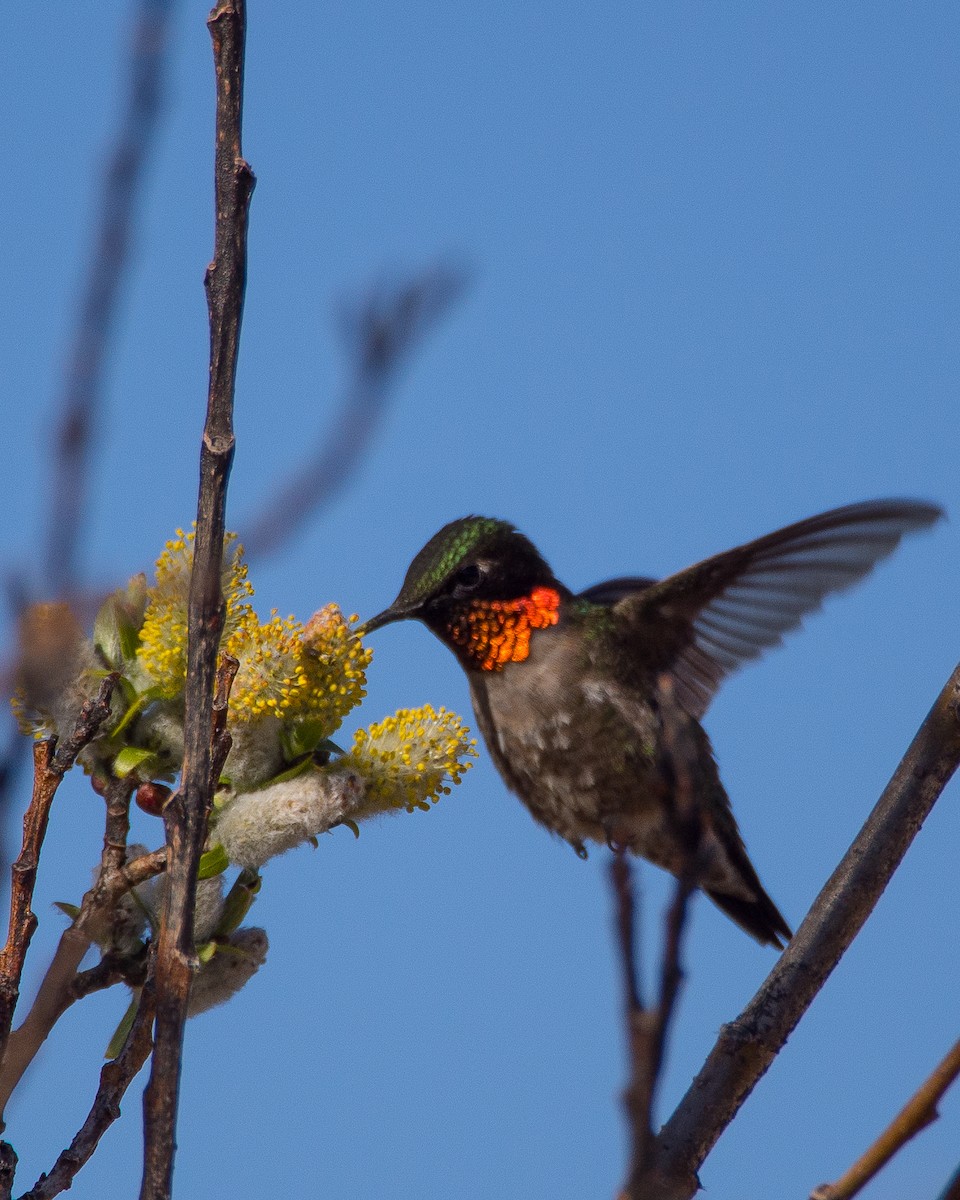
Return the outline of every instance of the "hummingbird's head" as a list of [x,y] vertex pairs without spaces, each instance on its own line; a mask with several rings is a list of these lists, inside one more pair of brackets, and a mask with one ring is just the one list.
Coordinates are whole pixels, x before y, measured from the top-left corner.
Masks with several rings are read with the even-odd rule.
[[364,624],[358,632],[365,634],[394,621],[418,618],[463,655],[488,670],[489,646],[479,655],[488,639],[476,639],[480,623],[494,627],[533,628],[556,624],[561,595],[566,593],[532,542],[504,521],[471,515],[448,524],[430,539],[412,561],[398,596],[388,608]]

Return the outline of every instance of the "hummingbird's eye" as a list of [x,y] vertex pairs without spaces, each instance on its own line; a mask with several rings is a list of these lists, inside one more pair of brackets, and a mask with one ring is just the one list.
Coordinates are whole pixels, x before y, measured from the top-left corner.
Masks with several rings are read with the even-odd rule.
[[477,563],[470,563],[459,569],[452,578],[453,590],[455,595],[462,595],[471,591],[479,585],[483,578],[483,571]]

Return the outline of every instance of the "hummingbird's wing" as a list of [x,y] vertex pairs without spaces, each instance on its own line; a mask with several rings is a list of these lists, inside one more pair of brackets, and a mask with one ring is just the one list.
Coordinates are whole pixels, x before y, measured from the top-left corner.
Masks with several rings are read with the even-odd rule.
[[577,598],[606,606],[612,606],[623,599],[656,584],[658,580],[648,577],[621,577],[596,584],[579,593]]
[[622,579],[595,586],[582,595],[596,603],[608,605],[624,622],[644,666],[673,674],[678,701],[698,720],[703,715],[722,680],[745,663],[782,642],[783,635],[799,625],[804,614],[816,610],[827,594],[847,588],[866,575],[876,563],[891,554],[905,534],[929,527],[944,515],[941,508],[924,502],[894,499],[853,504],[815,516],[703,561],[656,584],[644,579]]

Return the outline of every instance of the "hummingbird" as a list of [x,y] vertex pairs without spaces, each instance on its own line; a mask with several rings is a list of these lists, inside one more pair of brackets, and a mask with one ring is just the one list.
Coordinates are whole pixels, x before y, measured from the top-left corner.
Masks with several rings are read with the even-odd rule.
[[[632,852],[700,887],[717,906],[760,943],[782,948],[792,930],[763,887],[745,849],[702,719],[723,679],[780,642],[832,592],[849,588],[895,549],[904,535],[930,527],[944,515],[933,503],[888,498],[833,509],[711,557],[660,581],[644,577],[613,578],[576,593],[559,581],[534,544],[507,521],[471,515],[445,525],[414,557],[394,603],[360,627],[364,634],[397,620],[419,619],[453,651],[466,673],[478,724],[499,773],[537,821],[568,842],[582,858],[588,841]],[[689,831],[690,796],[696,830],[693,856]]]

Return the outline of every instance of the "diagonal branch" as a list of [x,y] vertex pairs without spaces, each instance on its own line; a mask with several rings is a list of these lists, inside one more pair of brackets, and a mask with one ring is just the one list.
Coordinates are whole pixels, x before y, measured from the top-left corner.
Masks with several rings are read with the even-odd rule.
[[[77,561],[89,490],[90,452],[98,422],[107,357],[122,290],[128,272],[137,203],[162,114],[172,0],[135,0],[136,11],[130,43],[126,105],[102,179],[97,224],[59,400],[60,413],[52,440],[50,498],[44,551],[44,586],[48,596],[74,596],[77,590]],[[8,715],[8,729],[0,755],[0,813],[10,804],[13,786],[25,756],[27,744]],[[33,585],[25,570],[8,584],[9,600],[15,612],[28,604]],[[5,845],[0,838],[0,863],[6,863]]]
[[[697,750],[690,744],[690,725],[675,704],[661,704],[662,745],[673,779],[673,806],[670,816],[676,837],[683,848],[683,868],[677,880],[672,901],[665,915],[662,959],[657,991],[652,1004],[645,1008],[640,1000],[633,946],[633,899],[629,866],[622,850],[617,853],[610,872],[618,900],[618,925],[625,987],[628,1043],[630,1054],[630,1080],[623,1096],[632,1142],[628,1177],[620,1200],[644,1200],[657,1183],[654,1128],[655,1100],[664,1065],[668,1034],[683,978],[681,959],[682,940],[690,898],[694,891],[704,818],[689,768]],[[659,690],[665,699],[672,699],[672,681],[665,675],[659,681]]]
[[218,648],[224,617],[221,577],[227,483],[234,451],[233,410],[235,376],[246,275],[247,215],[255,179],[241,152],[245,11],[244,0],[222,0],[209,16],[217,83],[215,178],[215,254],[206,276],[211,335],[209,394],[200,461],[200,484],[194,558],[188,609],[187,682],[184,725],[185,745],[181,787],[164,809],[168,848],[168,884],[159,934],[156,967],[156,1029],[151,1074],[144,1096],[145,1149],[141,1200],[166,1200],[171,1192],[181,1054],[189,991],[196,962],[193,939],[196,880],[215,783],[213,703]]
[[461,296],[467,283],[465,273],[442,263],[425,269],[394,289],[372,294],[346,321],[348,343],[353,357],[352,378],[331,433],[323,439],[270,499],[241,537],[248,559],[275,552],[288,542],[311,516],[331,502],[359,465],[385,412],[392,385],[405,362]]
[[[134,958],[107,953],[98,965],[84,972],[78,972],[81,962],[92,943],[91,929],[109,920],[121,896],[127,891],[164,870],[166,859],[166,847],[141,856],[117,868],[111,866],[114,856],[108,832],[98,878],[85,896],[76,920],[62,934],[56,951],[26,1018],[10,1035],[6,1054],[0,1067],[0,1114],[4,1111],[10,1096],[58,1020],[74,1002],[88,994],[122,980],[132,986],[142,986],[145,965],[142,953]],[[108,822],[118,820],[118,811],[128,806],[131,782],[111,779],[109,787],[114,794],[112,802],[108,799]]]
[[958,1167],[936,1200],[960,1200],[960,1167]]
[[960,1074],[960,1041],[958,1041],[888,1126],[868,1149],[835,1183],[821,1185],[810,1195],[810,1200],[851,1200],[890,1160],[906,1143],[938,1117],[937,1105],[947,1090]]
[[34,751],[35,773],[33,795],[24,818],[24,837],[21,851],[12,869],[12,876],[9,929],[6,945],[0,953],[0,1063],[5,1054],[27,951],[38,921],[31,907],[41,850],[54,797],[66,771],[72,766],[81,750],[93,740],[110,714],[110,698],[119,676],[112,674],[104,679],[97,695],[83,706],[72,734],[56,750],[52,741],[37,742]]
[[656,1158],[662,1184],[650,1196],[656,1200],[689,1200],[698,1189],[697,1170],[777,1054],[870,914],[922,824],[960,761],[960,666],[940,694],[864,826],[763,985],[740,1016],[725,1027],[697,1077],[657,1138]]
[[116,1058],[109,1061],[102,1067],[99,1087],[89,1114],[69,1146],[59,1156],[51,1171],[42,1175],[32,1189],[19,1200],[49,1200],[70,1187],[76,1175],[94,1153],[104,1133],[120,1115],[120,1101],[145,1062],[151,1050],[151,1031],[155,1010],[155,997],[149,981],[141,993],[139,1005],[124,1046]]

